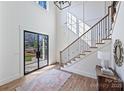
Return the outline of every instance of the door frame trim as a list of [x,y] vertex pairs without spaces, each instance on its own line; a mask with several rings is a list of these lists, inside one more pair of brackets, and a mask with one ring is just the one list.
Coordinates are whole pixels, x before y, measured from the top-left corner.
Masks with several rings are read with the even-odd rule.
[[[23,54],[24,58],[23,57],[24,67],[24,75],[26,75],[38,70],[43,68],[49,65],[49,35],[39,33],[25,30],[22,31],[24,31],[23,36],[24,36],[23,39],[24,46],[23,47],[23,52],[24,50]],[[44,67],[39,67],[39,57],[38,60],[38,68],[31,71],[27,73],[25,73],[25,32],[36,34],[38,35],[37,38],[39,38],[39,34],[40,35],[44,35],[47,36],[48,43],[47,48],[48,49],[47,54],[47,65],[43,66]],[[39,49],[39,39],[38,40],[38,51]]]

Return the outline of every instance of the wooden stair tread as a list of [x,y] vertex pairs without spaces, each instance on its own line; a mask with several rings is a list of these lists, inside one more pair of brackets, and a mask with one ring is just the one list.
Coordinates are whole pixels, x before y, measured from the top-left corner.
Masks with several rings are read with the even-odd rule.
[[71,63],[71,61],[66,62],[69,63]]
[[74,58],[80,58],[80,55],[79,55]]
[[78,59],[81,57],[74,57]]
[[89,47],[92,48],[99,48],[97,47]]
[[75,61],[75,56],[72,60],[71,58],[71,61]]
[[104,43],[95,43],[98,44],[106,44]]
[[79,54],[82,55],[87,55],[85,54]]
[[68,61],[67,63],[64,63],[64,65],[67,65]]
[[84,51],[87,52],[93,52],[89,50],[86,50],[88,51]]
[[101,39],[104,40],[113,40],[111,38],[107,38],[105,39]]
[[61,67],[64,67],[64,64],[62,64]]

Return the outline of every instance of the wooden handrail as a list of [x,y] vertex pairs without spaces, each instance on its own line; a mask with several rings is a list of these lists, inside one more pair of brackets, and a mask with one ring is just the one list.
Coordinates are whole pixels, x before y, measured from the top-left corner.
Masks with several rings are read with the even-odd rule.
[[105,16],[95,24],[89,29],[79,37],[70,44],[65,48],[61,51],[59,52],[61,53],[69,47],[79,39],[84,35],[87,33],[94,27],[103,20],[108,16],[109,16],[109,10],[112,6],[112,5],[108,7],[108,14]]

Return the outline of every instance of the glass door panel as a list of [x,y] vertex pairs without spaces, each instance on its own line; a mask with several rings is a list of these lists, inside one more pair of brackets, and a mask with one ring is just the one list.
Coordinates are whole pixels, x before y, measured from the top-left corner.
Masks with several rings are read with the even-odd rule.
[[24,35],[24,59],[25,63],[24,61],[25,70],[25,74],[26,74],[35,70],[38,69],[38,63],[37,54],[36,56],[38,49],[38,34],[30,32],[26,32],[25,30]]
[[39,50],[40,54],[39,61],[39,66],[40,68],[45,66],[48,65],[48,36],[46,35],[39,35]]
[[27,74],[40,68],[48,65],[48,35],[45,35],[37,33],[26,31],[24,31],[24,74]]

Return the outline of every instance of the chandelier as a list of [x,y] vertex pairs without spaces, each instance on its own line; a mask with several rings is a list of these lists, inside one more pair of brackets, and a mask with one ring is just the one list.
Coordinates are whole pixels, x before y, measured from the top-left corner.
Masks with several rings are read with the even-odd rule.
[[54,4],[61,10],[62,10],[70,6],[71,6],[71,1],[54,1]]

